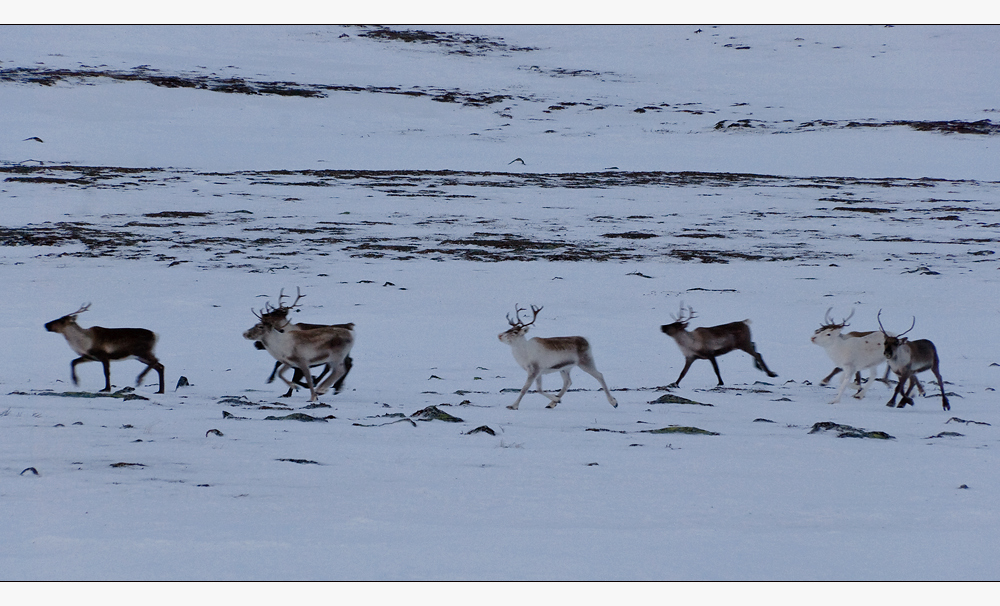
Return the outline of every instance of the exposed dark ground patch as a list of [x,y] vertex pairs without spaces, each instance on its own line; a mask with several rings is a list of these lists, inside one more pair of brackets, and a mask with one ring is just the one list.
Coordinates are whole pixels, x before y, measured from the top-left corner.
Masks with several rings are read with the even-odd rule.
[[378,26],[373,28],[363,28],[358,36],[385,42],[401,42],[409,44],[432,45],[443,49],[449,54],[453,54],[469,56],[484,56],[493,52],[498,52],[503,54],[522,53],[539,50],[535,47],[517,47],[509,45],[502,37],[495,38],[450,32],[403,29],[395,29],[384,26]]
[[[905,268],[928,265],[928,254],[949,263],[997,263],[997,183],[927,179],[798,178],[736,173],[659,172],[525,173],[444,171],[283,170],[222,173],[152,168],[0,165],[0,200],[44,199],[46,222],[0,226],[0,247],[37,247],[41,256],[109,257],[261,272],[295,267],[299,259],[356,258],[498,261],[631,261],[657,259],[669,262],[726,263],[737,261],[813,264],[861,255],[906,263]],[[95,190],[108,214],[87,215],[60,204],[64,190]],[[594,211],[563,213],[558,208],[568,198]],[[620,202],[628,212],[615,213]]]
[[166,74],[148,66],[140,66],[127,70],[117,70],[97,68],[75,68],[19,67],[0,70],[0,83],[49,86],[60,84],[84,85],[102,81],[142,82],[165,88],[182,88],[232,94],[314,98],[324,98],[333,93],[361,93],[399,95],[411,97],[424,97],[434,101],[481,107],[512,99],[512,95],[488,91],[477,92],[430,87],[410,87],[317,83],[303,83],[288,81],[262,81],[233,76],[187,72]]

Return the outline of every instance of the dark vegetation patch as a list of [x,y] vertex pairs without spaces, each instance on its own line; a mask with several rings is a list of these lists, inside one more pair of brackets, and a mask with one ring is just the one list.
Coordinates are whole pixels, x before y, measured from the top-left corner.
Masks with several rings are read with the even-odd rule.
[[[79,220],[0,226],[0,247],[54,247],[39,254],[51,257],[112,257],[131,260],[146,259],[174,266],[191,262],[202,268],[233,268],[260,273],[292,268],[300,260],[335,255],[362,258],[461,260],[481,262],[552,260],[557,261],[625,261],[654,259],[704,263],[807,261],[852,256],[841,247],[826,248],[822,242],[850,240],[902,246],[894,253],[901,259],[946,244],[995,248],[994,224],[980,220],[995,210],[985,203],[920,196],[919,203],[907,203],[910,193],[875,192],[900,188],[945,189],[974,187],[987,199],[998,188],[998,183],[915,179],[796,178],[738,173],[650,172],[533,173],[438,171],[282,170],[220,173],[151,168],[0,165],[0,178],[7,177],[9,197],[46,196],[63,188],[96,189],[140,188],[151,192],[137,212],[129,198],[109,197],[108,214]],[[614,215],[614,201],[636,189],[670,190],[671,199],[707,195],[717,188],[737,188],[780,196],[783,189],[791,190],[779,210],[739,210],[726,205],[712,221],[669,205],[669,215],[654,205],[665,204],[662,197],[647,198],[642,214]],[[553,217],[536,222],[508,215],[518,207],[503,202],[516,198],[518,188],[544,195],[550,190],[565,196],[576,190],[606,190],[598,195],[609,202],[600,215],[577,217],[586,224],[573,226]],[[148,206],[162,192],[173,195],[188,188],[218,192],[220,184],[240,193],[240,205],[259,203],[262,210],[228,210],[214,202],[212,207],[163,210]],[[330,188],[332,193],[307,194],[330,198],[331,214],[305,218],[292,209],[275,210],[271,201],[289,199],[287,188],[302,185]],[[828,232],[829,223],[851,212],[869,214],[878,227],[860,234]],[[670,232],[593,230],[591,223],[621,223],[670,217]],[[396,206],[387,217],[352,218],[350,208],[366,197],[379,197]],[[404,197],[436,196],[436,209],[431,216]],[[750,216],[754,227],[727,228],[727,213]],[[963,250],[959,258],[992,263],[993,253]],[[837,212],[809,214],[816,201],[833,202]],[[690,207],[692,213],[715,213],[711,197]],[[713,241],[717,247],[693,247],[680,239]],[[935,237],[913,235],[912,220]],[[792,199],[805,198],[807,212],[798,212]],[[441,210],[454,199],[477,201]],[[812,187],[823,191],[810,201]],[[489,225],[504,225],[494,231],[483,231]],[[950,228],[957,224],[970,229],[959,231]]]
[[645,430],[641,433],[662,434],[672,434],[705,435],[717,436],[721,434],[695,427],[671,425],[663,428],[651,430]]
[[164,74],[148,66],[140,66],[130,70],[62,69],[40,67],[0,69],[0,83],[10,83],[51,86],[61,83],[80,84],[95,80],[142,82],[165,88],[185,88],[219,93],[314,98],[325,98],[331,93],[363,93],[400,95],[412,97],[425,97],[435,101],[480,107],[514,98],[510,95],[487,92],[473,92],[451,89],[414,87],[406,89],[395,86],[364,86],[345,84],[321,84],[284,81],[262,81],[197,73]]
[[808,433],[811,434],[829,431],[835,432],[838,438],[864,438],[888,440],[895,439],[894,437],[882,431],[869,431],[847,425],[843,425],[831,422],[819,422],[814,424]]
[[310,415],[302,413],[294,413],[284,416],[269,416],[265,417],[265,420],[284,420],[308,422],[327,422],[327,419],[319,417],[314,417]]
[[855,212],[859,212],[873,214],[885,214],[894,212],[893,209],[874,207],[852,206],[838,206],[833,208],[833,210],[840,211]]
[[518,47],[509,45],[500,37],[493,38],[468,34],[434,31],[403,29],[393,29],[382,25],[359,33],[358,36],[385,42],[401,42],[411,44],[432,45],[445,49],[448,54],[455,54],[469,56],[484,56],[492,52],[510,53],[517,52],[530,52],[538,49],[534,47]]
[[436,406],[429,406],[410,415],[410,418],[419,421],[440,421],[456,423],[464,422],[464,420],[454,416],[441,410]]
[[703,403],[692,400],[671,394],[667,393],[648,403],[651,404],[680,404],[693,405],[706,406],[710,407],[714,405],[711,404]]
[[[821,129],[862,128],[869,128],[906,127],[922,132],[929,132],[945,134],[995,135],[1000,133],[1000,124],[993,123],[987,118],[979,121],[945,120],[938,121],[906,120],[876,121],[872,120],[814,120],[800,123],[791,130],[804,131]],[[767,127],[787,128],[783,123],[775,123]]]
[[139,400],[149,401],[149,398],[134,393],[134,388],[130,387],[126,387],[112,393],[102,392],[74,391],[64,392],[58,392],[46,390],[34,390],[27,392],[14,391],[8,395],[51,396],[73,398],[117,398],[124,401]]
[[639,240],[659,237],[658,234],[630,231],[631,232],[615,233],[608,233],[602,234],[602,237],[611,238],[618,238]]

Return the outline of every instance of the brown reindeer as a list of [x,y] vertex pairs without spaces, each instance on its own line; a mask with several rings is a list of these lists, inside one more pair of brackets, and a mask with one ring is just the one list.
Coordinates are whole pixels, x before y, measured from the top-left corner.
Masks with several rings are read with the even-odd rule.
[[[348,355],[344,361],[346,369],[344,373],[333,385],[334,393],[342,392],[344,382],[353,365],[353,359]],[[305,330],[330,327],[351,330],[355,329],[353,323],[329,325],[323,325],[304,323],[295,323],[297,327]],[[292,383],[302,387],[309,387],[304,381],[302,371],[296,367],[293,371]],[[272,371],[265,383],[272,384],[278,373],[285,364],[277,359]],[[318,384],[331,369],[329,364],[320,364],[324,368],[319,375],[313,377],[314,384]],[[267,350],[266,346],[260,341],[255,341],[254,346],[260,350]],[[291,397],[295,387],[290,386],[287,392],[279,397]],[[270,313],[277,314],[282,310],[280,308]]]
[[[296,307],[303,296],[300,292],[294,302],[287,306],[280,302],[285,296],[281,293],[277,309],[267,304],[261,314],[253,313],[261,321],[243,334],[246,339],[260,342],[280,364],[276,375],[292,389],[294,383],[284,378],[283,373],[288,368],[298,369],[306,379],[306,385],[310,391],[310,401],[314,401],[346,374],[348,367],[347,359],[354,342],[353,325],[329,326],[306,329],[287,320],[287,314]],[[332,370],[331,375],[317,385],[310,372],[310,367],[328,365]]]
[[89,303],[80,307],[77,311],[44,324],[46,331],[59,333],[63,335],[72,349],[81,356],[71,361],[71,377],[74,385],[79,384],[75,368],[79,363],[91,361],[100,361],[103,366],[106,384],[101,392],[111,392],[110,371],[110,361],[134,358],[145,364],[146,368],[138,375],[136,382],[137,386],[151,369],[155,369],[159,376],[159,389],[156,393],[164,394],[164,367],[157,359],[153,352],[157,337],[152,331],[140,328],[105,328],[98,326],[87,328],[80,327],[76,321],[77,316],[90,308]]
[[693,309],[687,306],[687,317],[682,303],[679,316],[674,316],[674,323],[661,326],[661,331],[675,340],[685,358],[685,365],[678,378],[668,387],[677,387],[695,360],[706,359],[710,361],[717,377],[719,386],[724,385],[717,362],[716,357],[737,349],[744,351],[755,359],[755,367],[764,372],[770,377],[779,376],[767,367],[752,341],[749,326],[750,320],[709,327],[701,327],[687,332],[688,323],[696,316]]
[[[898,376],[898,382],[891,399],[885,406],[901,408],[914,404],[909,395],[915,385],[923,395],[923,390],[916,377],[917,373],[930,369],[935,376],[941,390],[942,408],[946,411],[950,410],[950,405],[943,386],[943,380],[939,371],[939,359],[934,343],[925,339],[910,341],[903,336],[915,327],[915,316],[909,329],[896,336],[892,336],[885,332],[880,320],[881,309],[879,315],[879,326],[885,336],[884,356],[888,361],[889,367]],[[897,394],[903,396],[897,406],[895,401]],[[909,378],[909,387],[903,388]]]

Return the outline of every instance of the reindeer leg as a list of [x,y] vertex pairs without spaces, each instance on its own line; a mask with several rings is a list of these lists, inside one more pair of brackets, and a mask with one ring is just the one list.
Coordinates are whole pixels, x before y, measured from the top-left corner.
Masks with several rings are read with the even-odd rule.
[[[550,408],[554,408],[559,403],[571,384],[570,373],[568,368],[560,370],[560,373],[563,379],[563,385],[561,391],[553,398],[551,403],[545,407]],[[540,383],[541,379],[541,375],[538,380]]]
[[75,369],[77,364],[91,361],[95,361],[95,359],[86,356],[82,356],[71,361],[71,377],[73,385],[78,385],[78,377]]
[[266,381],[267,385],[271,383],[276,379],[276,375],[282,364],[282,361],[276,361],[272,372]]
[[[325,394],[333,384],[334,385],[345,375],[347,371],[346,363],[342,361],[341,363],[337,364],[335,369],[330,374],[320,385],[317,390],[320,395]],[[326,369],[320,376],[322,377],[326,373]],[[331,365],[327,364],[327,369],[329,369]]]
[[686,374],[696,358],[690,357],[686,358],[685,365],[676,381],[668,386],[670,388],[675,388],[679,387],[680,382]]
[[285,378],[284,374],[287,369],[292,368],[294,369],[295,367],[290,365],[287,363],[282,363],[277,373],[277,377],[283,381],[288,387],[290,391],[294,389],[294,383]]
[[[915,404],[910,396],[910,394],[914,386],[914,375],[911,374],[908,379],[909,379],[908,385],[906,387],[905,392],[901,390],[900,392],[902,396],[900,402],[897,406],[897,408],[904,408],[908,404],[911,406]],[[904,382],[902,379],[900,383],[901,386]]]
[[136,386],[138,387],[141,383],[144,377],[150,370],[154,369],[158,371],[160,388],[156,393],[165,393],[164,388],[165,383],[164,376],[164,367],[158,360],[152,357],[147,358],[136,358],[141,362],[147,365],[145,369],[139,374],[136,380]]
[[344,374],[335,382],[333,386],[335,393],[339,393],[343,388],[343,383],[353,364],[351,356],[346,356],[344,362],[344,368],[345,366]]
[[819,385],[822,386],[828,384],[831,379],[837,374],[843,370],[839,367],[835,367],[832,372],[820,381]]
[[943,385],[943,380],[939,372],[939,365],[936,358],[935,362],[932,367],[932,370],[938,382],[941,391],[942,403],[942,408],[946,411],[950,410],[950,404],[947,397],[946,398],[945,391]]
[[587,360],[578,365],[582,370],[597,379],[606,395],[610,404],[615,408],[617,408],[618,404],[615,398],[611,394],[602,374],[596,368],[592,360]]
[[[326,366],[327,370],[331,369],[330,374],[320,385],[319,394],[322,395],[329,391],[331,385],[335,385],[342,382],[348,370],[347,360],[346,358],[332,368],[328,363]],[[319,376],[326,374],[326,369]],[[335,388],[333,393],[339,393]]]
[[844,376],[839,387],[834,399],[829,402],[831,405],[839,402],[843,394],[853,375],[857,371],[850,367],[844,369]]
[[302,372],[306,379],[308,387],[310,391],[310,402],[314,402],[318,401],[318,395],[308,363],[304,361],[298,364],[297,363],[297,368]]
[[778,375],[770,370],[757,350],[755,344],[751,342],[749,350],[744,350],[754,358],[756,368],[766,373],[770,377],[777,377]]
[[513,404],[507,406],[508,409],[517,410],[520,402],[523,397],[527,392],[532,382],[534,382],[539,375],[539,371],[533,367],[532,369],[528,371],[528,377],[517,398]]
[[[868,381],[859,384],[859,389],[857,393],[855,393],[853,397],[857,399],[862,399],[865,397],[867,390],[874,381],[876,373],[876,369],[871,369],[870,374]],[[860,381],[860,370],[858,374]]]
[[325,364],[322,370],[319,375],[314,376],[314,382],[318,382],[322,381],[325,376],[331,371],[331,364]]
[[711,363],[714,371],[717,376],[719,382],[717,386],[723,386],[724,384],[723,380],[721,376],[719,368],[717,363],[715,356],[707,358]]
[[99,360],[101,361],[103,366],[104,374],[106,381],[106,387],[99,391],[104,392],[111,392],[112,389],[110,381],[110,360],[105,358],[104,358]]
[[898,394],[900,394],[907,378],[903,375],[897,375],[897,384],[893,392],[892,396],[890,400],[886,405],[888,407],[896,407],[896,398]]

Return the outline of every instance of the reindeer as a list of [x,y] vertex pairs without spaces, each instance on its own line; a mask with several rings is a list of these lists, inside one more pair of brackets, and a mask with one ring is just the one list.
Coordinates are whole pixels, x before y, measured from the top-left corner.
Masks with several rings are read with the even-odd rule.
[[[354,323],[329,325],[323,325],[303,323],[298,323],[295,325],[302,329],[310,329],[330,327],[353,330]],[[353,364],[352,358],[348,355],[344,361],[346,369],[343,375],[333,385],[335,393],[339,393],[343,388],[343,383]],[[293,374],[292,383],[304,387],[308,386],[303,380],[304,376],[299,368],[293,368]],[[286,365],[280,361],[276,360],[273,370],[266,382],[268,384],[273,383],[279,371]],[[319,375],[313,377],[314,384],[318,384],[331,369],[329,364],[322,364],[323,369]],[[266,346],[260,341],[254,341],[254,347],[260,350],[267,350]],[[295,387],[289,387],[288,391],[280,397],[291,397]],[[277,314],[279,310],[274,310],[271,314]]]
[[677,388],[695,360],[706,359],[710,361],[718,379],[718,386],[725,385],[715,358],[737,349],[744,351],[754,358],[756,368],[764,372],[770,377],[778,377],[766,365],[751,339],[751,333],[749,327],[750,319],[711,327],[701,327],[689,332],[687,328],[689,322],[696,317],[692,308],[688,305],[686,317],[683,302],[680,308],[679,316],[673,316],[674,323],[661,326],[661,331],[675,340],[685,358],[685,365],[676,381],[667,387]]
[[159,376],[159,390],[155,393],[164,394],[164,367],[157,359],[153,352],[157,337],[152,331],[140,328],[105,328],[98,326],[87,328],[80,327],[76,321],[78,315],[88,310],[91,304],[87,303],[74,312],[44,324],[46,331],[63,334],[72,350],[81,356],[71,361],[71,378],[74,385],[79,384],[75,368],[79,363],[91,361],[100,361],[103,367],[106,384],[101,392],[111,392],[110,371],[110,361],[134,358],[145,364],[146,368],[139,374],[136,380],[137,387],[150,369],[155,369]]
[[[844,375],[839,388],[831,404],[839,402],[842,395],[852,378],[856,377],[859,389],[853,397],[863,399],[868,388],[875,378],[877,366],[886,361],[883,354],[885,334],[873,331],[842,333],[843,328],[849,326],[848,321],[854,314],[854,310],[839,323],[833,321],[830,315],[832,307],[826,311],[824,322],[811,338],[811,342],[824,348],[837,367],[820,384],[825,384],[843,368]],[[872,369],[868,381],[862,383],[860,371]]]
[[[561,400],[571,385],[570,372],[574,365],[598,380],[610,404],[616,408],[618,404],[610,392],[601,373],[596,368],[588,341],[581,336],[525,339],[525,335],[533,324],[542,308],[531,305],[533,316],[532,321],[526,323],[520,319],[520,312],[526,310],[515,305],[515,318],[506,315],[511,328],[497,336],[500,341],[511,346],[514,357],[518,364],[528,372],[527,380],[514,403],[506,407],[512,410],[517,410],[522,399],[533,381],[537,383],[537,391],[551,400],[545,408],[554,408]],[[562,390],[555,396],[545,392],[542,387],[542,376],[559,370],[563,380]]]
[[[828,384],[832,378],[844,369],[838,366],[833,369],[831,373],[822,379],[818,384],[824,386]],[[876,331],[866,331],[864,332],[852,331],[846,334],[851,337],[860,337],[870,335]],[[832,307],[827,310],[825,318],[826,325],[821,326],[820,330],[834,325],[833,321],[829,316]],[[855,372],[855,382],[860,389],[863,382],[860,371]],[[890,370],[887,363],[884,375],[881,379],[876,379],[882,382],[888,384],[888,377]],[[922,387],[920,387],[922,393]]]
[[[898,383],[887,406],[901,408],[908,404],[915,404],[909,395],[915,384],[921,395],[925,394],[915,374],[929,369],[933,372],[941,389],[942,407],[945,411],[950,410],[950,404],[946,396],[941,375],[939,371],[939,359],[934,343],[925,339],[910,341],[903,336],[915,327],[915,316],[909,329],[895,336],[885,332],[880,320],[881,309],[879,315],[879,325],[884,337],[884,356],[890,368],[898,377]],[[897,394],[902,396],[899,405],[895,402]],[[909,388],[903,388],[908,378],[910,381]]]
[[[253,312],[260,322],[243,333],[246,339],[260,342],[264,347],[278,362],[277,376],[292,389],[295,383],[284,378],[284,371],[289,367],[301,372],[310,391],[310,401],[315,401],[346,375],[350,364],[346,361],[354,342],[353,325],[325,326],[306,328],[288,321],[287,316],[290,311],[298,306],[298,302],[304,295],[299,291],[294,302],[287,306],[281,302],[284,297],[282,290],[277,309],[267,304],[260,314]],[[311,366],[327,365],[332,369],[330,376],[317,385],[310,371]]]

